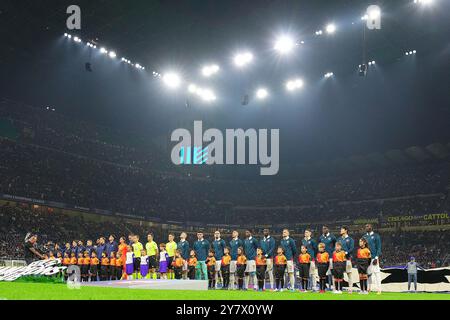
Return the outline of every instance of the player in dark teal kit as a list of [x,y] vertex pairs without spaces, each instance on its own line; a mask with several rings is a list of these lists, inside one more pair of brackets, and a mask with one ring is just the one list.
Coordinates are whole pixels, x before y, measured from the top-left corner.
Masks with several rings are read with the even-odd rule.
[[263,229],[264,237],[260,242],[260,246],[266,259],[266,271],[269,275],[270,287],[273,291],[274,287],[273,263],[273,258],[276,253],[275,251],[276,243],[275,239],[274,238],[270,236],[270,232],[269,229]]
[[354,249],[354,239],[348,235],[348,227],[345,226],[341,227],[340,232],[341,236],[336,240],[341,243],[342,247],[342,249],[346,254],[346,259],[347,259],[345,272],[347,273],[349,286],[348,293],[352,293],[353,284],[352,277],[352,272],[353,268],[352,261]]
[[[329,255],[332,258],[333,254],[336,242],[337,241],[335,236],[329,232],[329,230],[328,226],[324,225],[322,228],[322,233],[318,240],[318,243],[324,243],[325,245],[325,250]],[[333,282],[331,271],[328,275],[328,283],[331,290]]]
[[283,237],[281,241],[280,240],[280,245],[283,249],[287,262],[286,268],[289,276],[289,280],[290,290],[295,290],[294,260],[296,255],[297,255],[297,250],[295,242],[290,236],[289,230],[288,229],[284,229],[282,235]]
[[212,244],[215,254],[216,263],[215,268],[215,285],[217,289],[218,287],[219,279],[220,277],[220,283],[224,284],[223,283],[223,278],[221,272],[221,260],[224,254],[224,250],[226,246],[226,242],[219,236],[221,236],[219,231],[216,231],[214,235],[214,239]]
[[190,256],[190,245],[188,241],[186,240],[187,236],[186,232],[182,232],[180,235],[180,240],[177,245],[177,250],[178,248],[181,252],[181,257],[185,260],[184,264],[182,268],[182,273],[183,279],[187,279],[188,267],[188,266],[187,262]]
[[230,253],[231,257],[230,270],[230,289],[235,289],[237,288],[236,275],[236,268],[238,253],[238,249],[239,247],[243,247],[244,243],[243,242],[239,237],[239,234],[235,229],[232,233],[232,238],[229,244],[230,244]]
[[248,288],[250,278],[252,278],[255,290],[257,290],[257,286],[256,265],[256,260],[257,248],[259,247],[259,243],[256,238],[253,237],[251,230],[246,230],[246,238],[244,241],[244,249],[245,255],[247,259],[247,263],[245,273],[245,289],[249,289]]
[[381,255],[381,239],[379,234],[375,233],[371,224],[366,224],[366,234],[362,237],[367,240],[369,249],[371,253],[372,260],[368,270],[369,277],[368,286],[369,292],[374,284],[376,284],[378,290],[377,294],[381,294],[381,271],[380,266],[379,259]]
[[[310,256],[315,258],[318,250],[317,247],[317,243],[313,240],[311,236],[312,234],[311,230],[307,229],[306,229],[304,233],[304,237],[302,240],[302,245],[306,247],[307,249],[308,254],[310,254]],[[313,272],[310,272],[310,280],[309,282],[310,288],[313,292],[316,288],[315,276]],[[315,270],[315,264],[314,259],[311,263],[312,268],[310,269]]]
[[208,279],[207,274],[207,270],[206,261],[210,247],[210,243],[206,240],[203,237],[203,232],[198,232],[197,235],[198,240],[194,243],[193,248],[197,256],[198,261],[196,269],[197,270],[197,274],[196,279],[206,280]]

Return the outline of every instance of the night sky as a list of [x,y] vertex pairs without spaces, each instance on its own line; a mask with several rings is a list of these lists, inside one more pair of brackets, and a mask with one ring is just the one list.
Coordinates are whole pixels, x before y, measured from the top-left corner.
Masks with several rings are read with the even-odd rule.
[[[21,101],[38,107],[51,106],[68,116],[124,130],[130,130],[150,139],[167,134],[178,127],[192,125],[193,120],[203,120],[217,128],[279,128],[281,136],[281,162],[321,160],[439,142],[450,143],[450,1],[438,0],[429,8],[420,7],[409,1],[355,1],[351,0],[327,1],[310,0],[284,1],[199,1],[43,1],[3,0],[0,5],[1,50],[0,55],[0,96]],[[171,69],[179,72],[185,80],[212,87],[219,99],[208,105],[187,95],[186,86],[173,92],[151,76],[153,70],[163,73]],[[365,79],[357,75],[357,67],[362,61],[363,47],[361,18],[368,4],[380,4],[383,13],[382,30],[366,32],[367,59],[378,62]],[[97,39],[103,45],[116,51],[119,58],[112,60],[62,37],[65,31],[84,39]],[[291,56],[281,57],[273,50],[274,38],[283,33],[288,33],[305,42]],[[78,4],[82,11],[82,30],[78,32],[65,29],[66,9],[69,4]],[[237,70],[232,64],[232,54],[241,49],[251,50],[255,57],[254,63],[244,70]],[[263,102],[251,99],[248,106],[241,106],[242,96],[247,92],[252,94],[259,85],[270,89],[270,98]],[[290,95],[284,88],[285,80],[295,76],[303,77],[306,86],[300,91]],[[221,70],[217,77],[206,80],[198,73],[203,64],[210,62],[220,64]],[[314,37],[315,30],[323,29],[328,22],[334,22],[339,30],[332,36]],[[120,62],[122,55],[147,67],[145,71],[136,70]],[[84,65],[88,61],[92,62],[93,73],[85,72]],[[329,71],[334,72],[335,78],[325,80],[322,76]],[[405,57],[404,52],[417,49],[415,57]],[[187,98],[191,108],[186,109]]]

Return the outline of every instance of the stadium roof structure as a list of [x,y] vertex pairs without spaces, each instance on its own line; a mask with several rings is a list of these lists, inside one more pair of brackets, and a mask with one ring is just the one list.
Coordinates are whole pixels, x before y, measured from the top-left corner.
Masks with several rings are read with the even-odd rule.
[[[174,57],[178,57],[181,63],[186,62],[185,68],[195,72],[205,58],[229,59],[223,55],[237,49],[239,43],[247,43],[258,56],[266,55],[263,60],[275,59],[266,54],[277,34],[284,30],[293,34],[298,42],[305,41],[309,48],[301,50],[313,51],[315,63],[310,67],[317,68],[317,61],[327,61],[323,69],[332,67],[340,74],[353,72],[361,59],[362,36],[360,16],[373,1],[360,0],[336,1],[316,0],[282,1],[274,3],[265,0],[254,2],[230,1],[207,4],[200,0],[187,1],[174,5],[157,1],[135,1],[131,4],[123,1],[84,1],[77,2],[82,11],[82,29],[73,33],[87,39],[95,39],[107,46],[114,47],[123,53],[158,70]],[[367,33],[367,59],[375,58],[379,62],[392,62],[402,57],[405,52],[413,48],[424,54],[435,52],[435,47],[444,45],[449,27],[445,10],[445,1],[439,1],[428,11],[415,5],[412,0],[377,1],[383,10],[382,32]],[[44,6],[32,0],[25,0],[20,2],[8,1],[2,8],[1,30],[7,54],[18,59],[31,58],[32,51],[38,44],[65,33],[66,10],[71,1],[50,1]],[[324,27],[330,20],[336,24],[338,30],[333,37],[314,37],[314,31]],[[281,16],[287,19],[288,23],[279,20]],[[301,59],[306,58],[303,52]]]

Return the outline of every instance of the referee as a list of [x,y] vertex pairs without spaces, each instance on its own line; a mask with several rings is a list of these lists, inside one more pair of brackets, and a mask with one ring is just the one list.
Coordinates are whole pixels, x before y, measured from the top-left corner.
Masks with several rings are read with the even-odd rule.
[[25,238],[24,249],[24,255],[27,266],[28,265],[35,261],[39,259],[43,259],[44,257],[37,249],[37,235],[35,234],[28,233]]

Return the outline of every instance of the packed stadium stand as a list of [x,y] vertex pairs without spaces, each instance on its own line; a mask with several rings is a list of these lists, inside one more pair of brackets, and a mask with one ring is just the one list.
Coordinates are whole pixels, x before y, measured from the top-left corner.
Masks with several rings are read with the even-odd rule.
[[232,229],[254,228],[259,233],[263,227],[270,227],[275,235],[279,235],[283,227],[289,227],[299,237],[305,228],[313,228],[315,236],[319,236],[321,225],[328,224],[336,233],[340,225],[349,225],[355,238],[361,234],[364,222],[372,222],[383,236],[383,264],[388,265],[404,264],[411,255],[427,268],[447,264],[449,233],[439,231],[450,227],[449,211],[450,167],[448,149],[435,158],[428,153],[422,161],[411,161],[406,164],[384,166],[371,170],[354,170],[337,175],[303,179],[277,179],[266,181],[187,176],[184,171],[168,166],[161,152],[152,152],[151,142],[135,141],[133,146],[121,140],[120,132],[68,118],[50,110],[27,106],[3,99],[0,104],[0,191],[3,200],[0,215],[0,257],[20,258],[23,253],[20,244],[26,232],[33,230],[41,236],[41,243],[63,243],[75,240],[97,239],[100,235],[137,233],[144,236],[151,230],[159,240],[166,240],[167,232],[186,230],[191,233],[202,228],[210,235],[214,229],[220,229],[228,236]]

